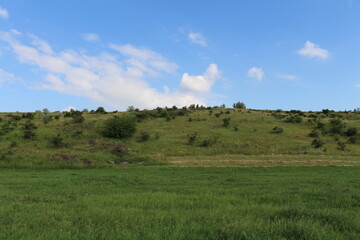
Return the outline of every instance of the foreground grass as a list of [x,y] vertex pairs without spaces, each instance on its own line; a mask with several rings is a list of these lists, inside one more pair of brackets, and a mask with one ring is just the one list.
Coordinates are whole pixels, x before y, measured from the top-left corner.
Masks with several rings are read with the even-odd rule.
[[315,167],[233,168],[187,168],[165,167],[136,167],[132,168],[65,170],[22,170],[0,169],[0,239],[359,239],[360,231],[360,183],[358,175],[360,167]]

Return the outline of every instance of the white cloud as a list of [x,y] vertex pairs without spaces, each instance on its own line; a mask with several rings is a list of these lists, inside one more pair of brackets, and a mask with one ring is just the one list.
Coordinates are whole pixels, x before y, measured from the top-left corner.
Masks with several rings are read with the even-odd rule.
[[156,76],[157,71],[161,71],[169,73],[176,71],[177,65],[169,61],[164,57],[160,54],[146,48],[138,48],[133,46],[129,44],[121,45],[113,44],[109,44],[109,47],[115,50],[128,57],[129,57],[128,62],[129,64],[138,69]]
[[188,34],[188,38],[192,43],[197,44],[201,46],[206,47],[208,44],[206,38],[200,33],[191,32]]
[[1,7],[0,8],[0,17],[4,19],[5,19],[9,18],[9,14],[7,10]]
[[15,80],[16,78],[13,74],[9,73],[2,69],[0,69],[0,84],[6,82],[11,82]]
[[360,83],[359,83],[354,86],[360,88]]
[[265,76],[263,69],[255,67],[253,67],[249,69],[247,73],[248,77],[253,78],[260,82],[261,81],[262,81]]
[[50,45],[46,42],[42,40],[36,36],[32,34],[28,34],[28,35],[32,40],[32,44],[37,47],[42,52],[46,54],[52,55],[53,53],[53,51]]
[[100,41],[100,39],[98,35],[94,33],[85,33],[87,34],[83,34],[84,41],[85,40],[89,42],[96,42]]
[[[207,96],[200,94],[196,90],[204,92],[201,87],[196,88],[190,87],[184,89],[187,85],[182,82],[180,88],[172,91],[165,87],[165,91],[159,91],[151,87],[146,80],[148,76],[175,71],[177,66],[158,53],[144,48],[138,48],[131,45],[119,45],[111,44],[110,47],[118,51],[112,53],[104,52],[97,56],[90,56],[81,51],[68,50],[60,52],[48,51],[52,47],[44,41],[39,45],[39,38],[34,45],[26,45],[20,38],[28,36],[23,35],[15,30],[8,32],[0,32],[0,40],[7,42],[11,50],[17,57],[20,62],[34,66],[43,71],[45,76],[43,80],[37,84],[37,88],[42,89],[47,89],[68,94],[86,97],[98,104],[105,104],[110,108],[125,110],[128,106],[132,105],[141,108],[154,108],[158,106],[181,106],[193,104],[204,104]],[[213,83],[219,75],[219,71],[216,64],[211,64],[202,77],[211,83],[206,82],[204,89],[209,91]],[[124,56],[128,58],[123,60]]]
[[216,64],[210,64],[209,66],[203,75],[194,76],[187,74],[189,73],[184,73],[181,80],[181,88],[188,91],[192,91],[201,93],[205,93],[210,92],[212,86],[215,82],[220,76],[220,72]]
[[299,77],[295,75],[285,74],[282,74],[278,75],[278,77],[283,79],[290,80],[295,80],[299,78]]
[[310,58],[316,58],[325,60],[325,59],[329,58],[330,54],[328,50],[320,48],[318,45],[313,43],[309,41],[307,41],[304,46],[304,47],[297,51],[297,53],[303,56]]

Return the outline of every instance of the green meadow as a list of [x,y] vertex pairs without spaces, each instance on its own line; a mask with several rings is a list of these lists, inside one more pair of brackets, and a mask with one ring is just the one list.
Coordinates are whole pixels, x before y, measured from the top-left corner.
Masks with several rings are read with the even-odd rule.
[[106,169],[60,170],[23,170],[1,169],[0,196],[0,239],[347,239],[359,239],[360,231],[360,194],[359,167],[286,167],[264,168],[189,168],[141,166],[128,168]]
[[[320,112],[278,111],[195,107],[186,109],[160,108],[152,110],[105,113],[101,111],[68,112],[0,113],[0,239],[359,239],[360,233],[360,136],[357,130],[360,126],[360,114],[356,112],[336,112],[325,110]],[[110,125],[111,120],[130,123],[115,136],[116,126]],[[126,137],[113,137],[127,133]]]

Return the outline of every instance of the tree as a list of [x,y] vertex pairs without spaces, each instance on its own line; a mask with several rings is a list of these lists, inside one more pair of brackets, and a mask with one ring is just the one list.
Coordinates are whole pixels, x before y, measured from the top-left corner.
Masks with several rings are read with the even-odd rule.
[[95,112],[96,113],[101,114],[105,114],[106,112],[106,110],[102,107],[98,107]]
[[118,117],[120,116],[115,116],[106,120],[104,125],[103,134],[105,137],[116,138],[123,138],[130,137],[135,133],[136,129],[136,120],[133,118],[128,116],[124,116]]
[[239,101],[239,102],[233,104],[233,108],[244,109],[246,109],[246,107],[244,103]]

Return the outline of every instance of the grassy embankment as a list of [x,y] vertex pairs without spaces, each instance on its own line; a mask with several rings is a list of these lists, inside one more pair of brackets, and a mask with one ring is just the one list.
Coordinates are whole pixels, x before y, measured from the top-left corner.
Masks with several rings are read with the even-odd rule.
[[[168,163],[184,166],[198,165],[209,166],[243,166],[312,165],[357,165],[360,152],[360,142],[358,133],[351,139],[343,133],[351,127],[360,128],[360,114],[353,112],[331,113],[305,113],[305,117],[298,113],[267,111],[255,111],[217,108],[209,110],[191,110],[179,115],[179,110],[173,111],[161,111],[125,113],[95,114],[84,113],[85,122],[75,124],[72,118],[59,113],[51,113],[53,120],[45,123],[46,114],[37,112],[33,120],[21,118],[22,113],[0,114],[0,166],[5,167],[36,168],[101,167],[112,166],[126,162],[145,162],[145,164]],[[125,114],[135,115],[138,121],[136,134],[130,138],[119,140],[106,138],[101,135],[101,128],[105,120],[113,116]],[[28,139],[24,138],[24,125],[28,120],[38,128],[31,131],[36,135]],[[329,121],[341,117],[341,133],[332,133]],[[315,149],[311,144],[315,138],[308,135],[314,128],[324,145]],[[291,115],[295,121],[298,116],[302,118],[301,123],[286,122]],[[225,118],[230,118],[228,127],[223,126]],[[273,132],[274,127],[284,130],[277,133]],[[326,124],[322,128],[318,127],[319,122]],[[120,150],[126,148],[126,153]]]

